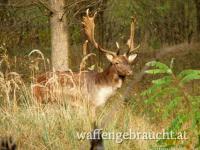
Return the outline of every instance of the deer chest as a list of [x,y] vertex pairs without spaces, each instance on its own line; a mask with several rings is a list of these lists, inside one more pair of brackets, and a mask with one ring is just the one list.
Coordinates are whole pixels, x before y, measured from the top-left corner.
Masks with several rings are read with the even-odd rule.
[[101,87],[97,92],[96,90],[95,97],[95,105],[98,106],[106,104],[105,103],[108,99],[109,98],[115,93],[115,89],[112,87]]
[[104,105],[109,98],[113,95],[114,95],[117,89],[120,88],[121,88],[122,84],[122,80],[120,78],[119,81],[118,79],[116,83],[116,81],[112,84],[114,85],[106,86],[98,87],[96,91],[94,96],[95,98],[94,97],[95,101],[95,105],[98,106]]

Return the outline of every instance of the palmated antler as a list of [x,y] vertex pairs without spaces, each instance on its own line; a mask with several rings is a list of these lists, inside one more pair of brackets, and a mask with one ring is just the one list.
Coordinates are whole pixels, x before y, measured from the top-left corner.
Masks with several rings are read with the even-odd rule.
[[129,48],[129,49],[126,54],[128,55],[130,53],[134,51],[140,47],[140,45],[139,45],[135,48],[134,42],[135,30],[136,18],[134,17],[132,17],[132,20],[130,32],[130,38],[128,39],[127,44]]
[[95,41],[94,34],[95,25],[94,20],[97,13],[94,13],[94,15],[90,17],[89,14],[89,9],[87,9],[86,12],[86,16],[83,17],[83,19],[82,23],[84,26],[85,33],[87,36],[89,40],[94,46],[96,48],[105,53],[112,54],[110,55],[116,56],[116,53],[111,51],[106,50],[103,48]]

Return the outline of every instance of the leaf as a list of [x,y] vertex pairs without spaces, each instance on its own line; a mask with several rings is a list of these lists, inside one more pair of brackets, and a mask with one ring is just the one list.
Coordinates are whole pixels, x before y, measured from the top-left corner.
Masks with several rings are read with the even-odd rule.
[[157,68],[155,69],[145,71],[146,73],[153,74],[158,74],[163,73],[172,74],[172,70],[166,65],[162,63],[156,61],[153,61],[146,63],[146,66],[155,67]]
[[186,76],[179,82],[184,83],[186,83],[190,81],[200,79],[200,73],[199,75],[197,74],[190,74]]
[[170,69],[168,66],[160,62],[155,61],[151,61],[151,62],[146,63],[146,66],[154,67],[158,68],[162,70],[166,70]]
[[177,115],[177,116],[172,122],[169,128],[168,127],[168,131],[172,131],[177,132],[180,128],[181,130],[182,125],[189,119],[189,116],[184,114],[181,114]]
[[158,99],[162,100],[162,97],[166,95],[167,94],[168,95],[172,94],[176,94],[178,91],[178,89],[174,87],[166,87],[162,89],[159,89],[161,90],[153,93],[152,92],[153,95],[149,97],[151,98],[146,99],[145,102],[147,104],[152,104],[153,103]]
[[150,74],[157,74],[166,73],[166,71],[158,69],[154,69],[150,70],[146,70],[145,73]]
[[193,127],[200,126],[200,96],[192,96],[193,101],[192,104],[193,118],[193,125],[192,123]]
[[[200,96],[194,96],[192,97],[194,101],[200,104]],[[196,105],[197,105],[197,104],[196,103]]]
[[152,81],[153,84],[160,85],[165,85],[170,84],[172,80],[171,76],[165,76],[165,77],[155,80]]
[[163,118],[167,118],[173,110],[176,106],[177,108],[177,106],[179,103],[182,97],[175,97],[175,98],[171,100],[169,104],[166,106],[164,110],[165,110],[163,116]]
[[180,73],[179,74],[178,76],[180,79],[185,77],[186,76],[190,74],[193,74],[200,75],[200,70],[196,70],[188,69],[186,70],[185,70]]
[[194,118],[196,125],[200,125],[200,111],[196,111],[194,114]]
[[157,92],[157,90],[161,87],[154,85],[150,87],[146,90],[141,93],[141,96],[147,96],[156,92]]

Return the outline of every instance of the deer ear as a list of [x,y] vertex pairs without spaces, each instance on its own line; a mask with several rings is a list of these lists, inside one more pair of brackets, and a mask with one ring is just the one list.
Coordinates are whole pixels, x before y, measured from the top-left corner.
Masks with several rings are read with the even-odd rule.
[[112,62],[114,57],[113,55],[106,53],[106,56],[109,61]]
[[132,63],[135,59],[137,56],[137,54],[133,54],[129,56],[128,59],[129,63]]

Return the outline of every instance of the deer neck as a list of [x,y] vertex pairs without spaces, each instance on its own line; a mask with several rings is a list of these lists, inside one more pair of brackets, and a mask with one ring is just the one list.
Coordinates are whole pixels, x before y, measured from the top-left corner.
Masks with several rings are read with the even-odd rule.
[[124,79],[124,77],[120,76],[117,71],[114,65],[110,64],[103,72],[97,74],[96,80],[96,84],[101,85],[99,86],[104,86],[116,88],[116,89],[121,87],[122,83]]

